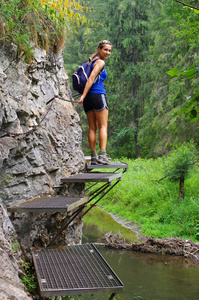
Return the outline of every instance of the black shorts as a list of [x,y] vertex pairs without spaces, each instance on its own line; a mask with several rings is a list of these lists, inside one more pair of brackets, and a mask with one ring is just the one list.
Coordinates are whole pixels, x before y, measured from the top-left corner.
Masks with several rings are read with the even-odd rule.
[[108,110],[108,105],[106,95],[104,94],[88,93],[85,98],[83,102],[83,105],[85,113],[87,114],[93,111],[101,111],[105,109],[106,107]]

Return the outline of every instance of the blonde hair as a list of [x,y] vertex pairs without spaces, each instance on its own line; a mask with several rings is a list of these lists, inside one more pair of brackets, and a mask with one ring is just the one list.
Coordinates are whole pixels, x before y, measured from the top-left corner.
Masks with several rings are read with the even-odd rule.
[[[99,42],[97,49],[98,48],[102,49],[105,44],[108,44],[112,46],[112,43],[110,41],[106,40],[101,40],[103,41]],[[97,52],[94,53],[90,58],[90,63],[92,63],[93,59],[99,54],[98,49]]]

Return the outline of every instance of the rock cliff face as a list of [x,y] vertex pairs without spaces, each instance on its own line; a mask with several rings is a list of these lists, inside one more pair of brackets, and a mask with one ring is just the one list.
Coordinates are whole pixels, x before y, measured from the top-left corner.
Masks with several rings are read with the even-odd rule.
[[[45,50],[35,50],[34,60],[30,66],[20,60],[17,64],[13,57],[13,52],[10,57],[1,50],[0,55],[0,128],[6,131],[0,130],[0,165],[5,172],[11,178],[8,186],[4,188],[2,197],[7,205],[36,196],[40,194],[48,194],[53,192],[52,187],[59,184],[60,178],[69,174],[75,174],[84,168],[84,157],[81,148],[81,128],[79,122],[79,117],[72,103],[61,100],[57,98],[49,110],[51,103],[47,105],[46,102],[56,95],[62,96],[66,100],[72,100],[68,82],[68,77],[63,66],[63,61],[61,53],[56,56],[52,54],[47,57]],[[36,130],[28,134],[22,135],[36,127]],[[38,128],[37,125],[41,122],[42,118],[44,119]],[[14,134],[10,136],[7,132]]]
[[[32,64],[25,64],[23,56],[16,61],[16,46],[0,48],[0,195],[4,208],[41,195],[51,195],[62,194],[76,196],[83,195],[83,186],[58,188],[60,184],[60,179],[68,175],[81,172],[84,168],[84,156],[81,147],[82,132],[79,117],[75,109],[69,86],[68,77],[63,65],[62,53],[46,55],[45,50],[35,49]],[[49,228],[64,216],[57,214],[23,214],[14,214],[12,221],[19,240],[27,256],[32,246],[43,246],[47,244],[51,233]],[[81,218],[73,223],[66,233],[64,243],[80,243],[82,223]],[[56,95],[61,97],[68,101],[63,101],[58,97],[48,104],[46,103]]]
[[15,231],[5,209],[4,208],[0,198],[0,258],[0,299],[5,300],[10,300],[8,299],[17,300],[26,300],[31,299],[26,293],[22,284],[18,276],[19,270],[20,255],[20,251],[18,247],[18,244],[15,238]]

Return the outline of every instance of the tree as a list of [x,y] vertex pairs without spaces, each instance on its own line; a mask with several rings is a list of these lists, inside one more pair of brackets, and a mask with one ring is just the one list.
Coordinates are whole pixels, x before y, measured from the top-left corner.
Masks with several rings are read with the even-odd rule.
[[166,161],[165,176],[167,176],[168,177],[170,181],[179,182],[179,200],[182,200],[184,197],[184,184],[185,180],[189,174],[190,171],[193,167],[196,162],[196,151],[195,147],[192,142],[188,144],[184,144],[172,151],[170,155],[167,157]]
[[[108,91],[111,104],[111,110],[110,125],[112,154],[118,157],[123,155],[123,149],[126,148],[126,156],[131,157],[140,157],[140,147],[138,139],[139,129],[139,119],[142,115],[144,110],[143,105],[144,102],[139,100],[139,90],[141,79],[140,64],[144,59],[144,53],[148,46],[148,22],[147,9],[149,5],[148,1],[133,1],[125,0],[118,2],[111,0],[108,2],[109,13],[108,17],[109,21],[109,33],[115,49],[111,58],[110,59],[110,65],[111,73],[107,90]],[[117,146],[122,144],[123,146]]]
[[190,121],[183,115],[177,113],[189,102],[190,97],[194,96],[198,85],[198,79],[197,74],[188,80],[186,76],[170,80],[167,73],[172,67],[178,69],[178,74],[182,74],[186,70],[190,70],[190,66],[194,66],[197,71],[198,63],[198,21],[198,15],[191,10],[183,7],[179,4],[171,1],[153,1],[153,5],[150,11],[150,25],[151,42],[149,46],[148,59],[143,66],[143,74],[141,87],[144,90],[148,89],[149,93],[145,100],[145,111],[143,116],[140,120],[139,142],[146,147],[146,153],[148,157],[155,157],[167,153],[173,145],[188,142],[192,139],[198,144],[199,140],[197,124],[190,124]]
[[[171,70],[167,72],[172,78],[177,78],[179,82],[184,80],[185,76],[190,83],[190,87],[191,87],[187,94],[187,100],[182,110],[180,110],[180,113],[185,113],[185,117],[189,117],[192,119],[191,122],[199,121],[199,90],[198,85],[193,85],[193,81],[198,82],[199,68],[199,60],[196,55],[196,59],[188,65],[186,69],[181,70],[176,66]],[[191,4],[189,4],[178,0],[174,0],[184,6],[183,13],[184,17],[186,13],[186,19],[182,22],[181,31],[176,31],[177,37],[184,37],[187,43],[191,45],[192,48],[195,48],[197,54],[199,38],[198,39],[199,33],[199,24],[198,20],[199,14],[199,7],[194,6],[193,0]],[[179,14],[176,13],[176,19],[179,23]],[[180,65],[180,62],[177,63]]]

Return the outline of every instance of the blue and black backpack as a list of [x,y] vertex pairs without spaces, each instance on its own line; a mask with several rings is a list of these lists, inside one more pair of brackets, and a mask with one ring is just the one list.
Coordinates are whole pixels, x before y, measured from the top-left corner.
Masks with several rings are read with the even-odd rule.
[[[91,67],[96,60],[100,58],[95,58],[91,64],[90,61],[90,60],[87,62],[78,67],[75,73],[73,73],[72,78],[73,89],[81,94],[83,94],[84,89],[87,81],[91,73],[92,69]],[[94,83],[99,79],[100,73],[99,73],[95,79]]]

